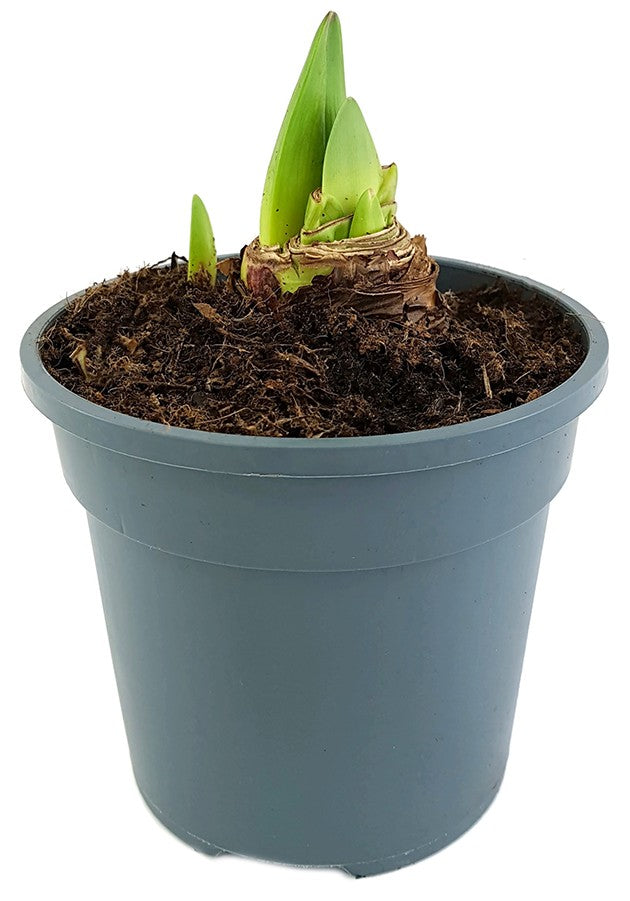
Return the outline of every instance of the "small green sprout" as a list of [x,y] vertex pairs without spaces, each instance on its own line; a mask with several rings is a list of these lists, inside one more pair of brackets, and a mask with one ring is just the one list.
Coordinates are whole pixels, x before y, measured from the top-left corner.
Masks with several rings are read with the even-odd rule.
[[382,180],[378,192],[378,197],[382,205],[389,204],[395,202],[395,195],[397,186],[398,172],[396,164],[394,163],[382,168]]
[[209,216],[201,198],[195,194],[192,199],[190,237],[188,268],[188,280],[192,279],[197,273],[202,272],[207,273],[213,286],[216,282],[217,258],[214,236]]
[[350,238],[376,233],[385,228],[385,220],[379,200],[375,192],[369,187],[361,196],[357,202],[349,232]]
[[321,174],[326,146],[338,112],[345,98],[345,82],[341,31],[338,16],[332,12],[324,18],[317,32],[285,115],[276,143],[266,177],[260,216],[260,244],[265,247],[284,244],[301,231],[309,195],[321,185]]
[[381,185],[377,193],[377,195],[382,207],[386,226],[392,225],[396,212],[396,207],[395,196],[397,185],[398,172],[396,164],[393,163],[388,166],[383,167],[383,175]]
[[309,197],[306,210],[304,217],[304,230],[311,231],[327,223],[339,218],[343,217],[344,213],[342,207],[334,198],[329,195],[323,195],[322,191],[318,187]]

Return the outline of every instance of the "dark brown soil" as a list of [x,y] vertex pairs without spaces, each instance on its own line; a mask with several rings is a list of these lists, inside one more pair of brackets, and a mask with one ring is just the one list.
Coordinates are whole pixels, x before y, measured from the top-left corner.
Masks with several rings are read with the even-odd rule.
[[566,380],[584,360],[584,345],[573,321],[538,297],[523,297],[501,282],[461,295],[443,294],[437,307],[416,323],[366,318],[349,308],[333,308],[324,281],[292,296],[263,303],[250,298],[236,274],[237,267],[227,261],[215,289],[204,278],[188,284],[185,267],[145,269],[90,288],[64,310],[42,337],[39,350],[46,368],[63,386],[95,403],[137,417],[186,428],[253,435],[310,437],[375,435],[438,427],[498,413],[532,400]]

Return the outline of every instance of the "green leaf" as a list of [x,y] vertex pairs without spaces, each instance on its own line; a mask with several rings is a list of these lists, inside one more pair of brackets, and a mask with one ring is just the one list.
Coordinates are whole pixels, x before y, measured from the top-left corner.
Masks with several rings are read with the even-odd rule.
[[304,230],[311,231],[344,215],[339,203],[334,198],[329,195],[323,195],[320,189],[317,189],[310,194],[304,218]]
[[383,179],[382,170],[374,144],[358,104],[351,98],[347,98],[339,110],[332,129],[324,157],[322,181],[322,194],[334,196],[341,205],[344,215],[352,215],[361,196],[368,188],[377,193]]
[[382,205],[394,203],[397,185],[398,174],[397,165],[393,163],[388,166],[382,167],[382,178],[380,186],[377,193],[378,198]]
[[214,236],[210,220],[206,209],[200,197],[195,194],[192,199],[188,275],[189,281],[196,273],[203,272],[208,274],[213,285],[216,283],[217,259]]
[[351,225],[349,235],[350,238],[371,234],[381,231],[385,228],[385,221],[379,200],[375,192],[371,189],[367,189],[361,196],[358,201]]
[[282,245],[301,231],[309,194],[322,185],[322,168],[327,142],[337,114],[345,98],[345,83],[341,31],[338,16],[331,12],[323,20],[316,34],[284,118],[268,168],[260,214],[260,241],[262,246]]

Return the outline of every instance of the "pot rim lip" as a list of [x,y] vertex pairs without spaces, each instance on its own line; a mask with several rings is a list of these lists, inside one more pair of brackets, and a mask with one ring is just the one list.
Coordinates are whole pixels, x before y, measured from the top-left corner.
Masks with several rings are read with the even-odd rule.
[[[101,430],[122,429],[142,434],[144,438],[175,443],[245,451],[264,450],[282,454],[288,450],[330,451],[375,450],[388,451],[422,446],[426,447],[456,441],[465,443],[524,424],[529,420],[556,412],[559,428],[577,417],[599,394],[606,380],[608,340],[601,322],[586,308],[569,296],[537,281],[486,265],[444,257],[435,257],[441,269],[461,270],[476,277],[479,282],[501,278],[544,296],[574,317],[586,343],[586,357],[575,373],[557,387],[535,399],[506,411],[456,424],[421,430],[370,436],[309,438],[256,436],[218,433],[162,424],[120,413],[86,400],[63,386],[44,368],[38,350],[40,336],[51,321],[81,291],[54,305],[34,320],[23,337],[20,349],[24,388],[31,401],[56,424],[80,436],[80,431],[67,426],[68,417],[80,418]],[[526,440],[510,441],[503,451],[527,443],[538,435]],[[464,461],[458,453],[459,460],[445,461],[442,465]],[[565,406],[567,415],[558,415],[559,409]],[[132,456],[153,457],[133,451]],[[95,441],[109,447],[109,441]],[[63,407],[65,415],[57,416]],[[490,454],[478,453],[477,458]],[[236,472],[245,472],[240,466]]]

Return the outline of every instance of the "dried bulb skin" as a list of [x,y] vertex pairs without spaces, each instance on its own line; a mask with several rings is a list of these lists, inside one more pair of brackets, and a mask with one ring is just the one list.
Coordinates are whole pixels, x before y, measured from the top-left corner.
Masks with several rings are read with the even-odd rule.
[[244,251],[241,276],[253,294],[262,298],[269,297],[280,289],[286,292],[308,284],[318,275],[330,276],[326,289],[333,302],[350,306],[366,315],[392,318],[403,317],[413,320],[419,318],[424,310],[436,304],[436,282],[440,267],[427,253],[425,238],[421,236],[412,237],[396,219],[391,226],[373,234],[336,241],[304,245],[296,237],[283,247],[262,247],[256,238]]

